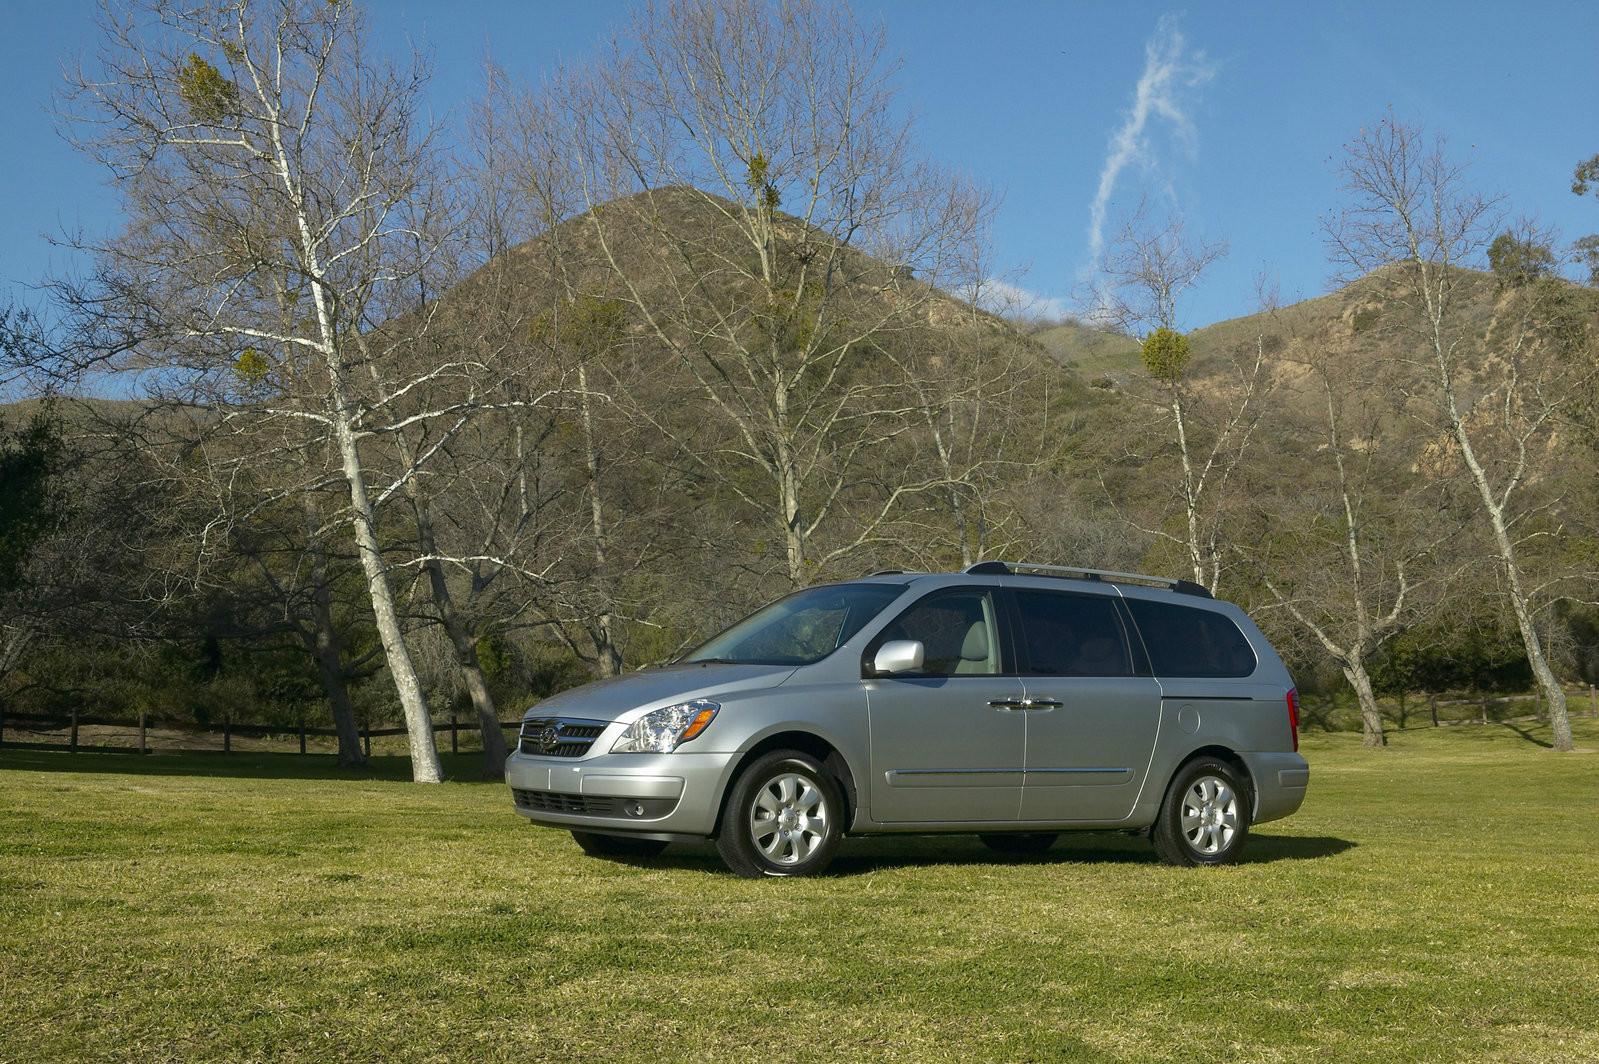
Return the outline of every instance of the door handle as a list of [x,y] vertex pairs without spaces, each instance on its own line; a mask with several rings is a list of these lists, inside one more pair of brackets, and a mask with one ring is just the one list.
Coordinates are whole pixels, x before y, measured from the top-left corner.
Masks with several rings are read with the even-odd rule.
[[1028,710],[1037,709],[1048,709],[1059,708],[1063,706],[1063,702],[1059,700],[1044,698],[1038,699],[1028,698],[1021,701],[1021,708]]
[[987,703],[990,707],[1009,711],[1022,710],[1029,708],[1026,700],[1008,699],[1002,699],[1000,700],[992,700]]

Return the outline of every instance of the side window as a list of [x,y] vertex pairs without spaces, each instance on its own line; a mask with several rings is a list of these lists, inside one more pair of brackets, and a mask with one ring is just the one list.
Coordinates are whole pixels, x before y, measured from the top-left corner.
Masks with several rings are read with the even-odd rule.
[[1125,636],[1112,599],[1107,596],[1083,595],[1037,590],[1016,590],[1014,596],[1021,623],[1021,646],[1026,659],[1024,669],[1030,675],[1070,676],[1128,676],[1132,672]]
[[924,648],[924,666],[919,676],[992,675],[1000,672],[1000,649],[992,595],[986,591],[955,590],[935,593],[915,603],[885,629],[873,642],[873,649],[890,640],[910,639],[920,641]]
[[1142,635],[1156,675],[1176,677],[1246,677],[1254,672],[1257,658],[1247,639],[1232,620],[1224,614],[1167,603],[1129,598],[1127,605]]

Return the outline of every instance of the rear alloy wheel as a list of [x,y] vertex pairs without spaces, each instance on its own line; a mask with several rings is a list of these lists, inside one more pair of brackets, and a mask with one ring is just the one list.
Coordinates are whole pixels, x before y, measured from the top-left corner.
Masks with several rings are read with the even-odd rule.
[[982,833],[977,836],[982,844],[993,852],[1010,855],[1037,855],[1045,852],[1054,844],[1058,837],[1057,833],[1037,832],[1039,833]]
[[1153,839],[1158,856],[1166,863],[1184,866],[1229,864],[1237,860],[1248,834],[1250,814],[1248,793],[1234,768],[1217,757],[1201,757],[1185,765],[1173,780],[1154,828]]
[[572,837],[587,855],[599,857],[651,857],[659,855],[669,844],[662,840],[579,831],[571,831]]
[[774,751],[753,762],[736,780],[727,799],[716,848],[731,870],[746,878],[813,875],[822,871],[832,858],[843,831],[844,804],[839,786],[815,759],[799,751]]

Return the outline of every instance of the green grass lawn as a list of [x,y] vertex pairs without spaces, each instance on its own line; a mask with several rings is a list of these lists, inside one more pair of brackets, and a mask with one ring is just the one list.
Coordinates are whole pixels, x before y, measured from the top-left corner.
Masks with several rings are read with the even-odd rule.
[[[1352,734],[1307,737],[1311,796],[1297,816],[1259,828],[1238,867],[1185,870],[1158,865],[1146,841],[1111,835],[1067,836],[1042,859],[997,859],[966,837],[847,841],[829,876],[804,881],[745,881],[725,872],[708,846],[673,847],[663,858],[629,865],[584,857],[565,833],[530,827],[514,814],[503,786],[469,782],[414,786],[398,759],[359,779],[338,776],[329,758],[94,755],[0,749],[0,1061],[829,1061],[1599,1061],[1599,754],[1552,755],[1528,724],[1394,731],[1389,749],[1368,752]],[[1579,746],[1599,748],[1599,721],[1576,720]],[[466,778],[478,762],[466,755],[449,766]]]

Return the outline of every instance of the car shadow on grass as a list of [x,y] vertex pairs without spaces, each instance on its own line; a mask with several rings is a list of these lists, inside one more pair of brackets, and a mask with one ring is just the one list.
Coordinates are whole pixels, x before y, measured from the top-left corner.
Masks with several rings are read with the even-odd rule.
[[[1049,850],[1033,855],[1002,854],[990,850],[971,836],[923,837],[914,840],[880,839],[848,840],[830,867],[830,874],[851,875],[895,866],[985,864],[1002,865],[1119,864],[1155,865],[1160,863],[1149,840],[1143,836],[1089,832],[1064,834]],[[1243,864],[1312,859],[1335,855],[1351,848],[1355,844],[1343,839],[1261,835],[1252,835],[1239,860]]]
[[1332,837],[1286,836],[1252,834],[1241,858],[1241,863],[1255,863],[1290,860],[1309,860],[1339,855],[1358,845],[1350,840]]
[[[1091,865],[1156,865],[1160,863],[1150,842],[1143,836],[1085,832],[1064,834],[1049,850],[1033,855],[1000,854],[990,850],[972,835],[884,836],[844,839],[824,876],[846,878],[899,868],[994,865],[1005,866],[1086,864]],[[1336,856],[1357,845],[1340,838],[1252,834],[1239,861],[1243,865],[1315,859]],[[659,856],[644,858],[598,858],[608,862],[646,868],[674,868],[732,875],[721,863],[713,844],[707,843],[675,843]]]

